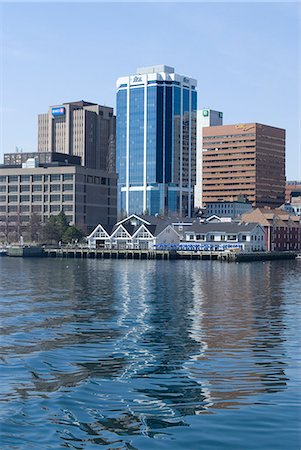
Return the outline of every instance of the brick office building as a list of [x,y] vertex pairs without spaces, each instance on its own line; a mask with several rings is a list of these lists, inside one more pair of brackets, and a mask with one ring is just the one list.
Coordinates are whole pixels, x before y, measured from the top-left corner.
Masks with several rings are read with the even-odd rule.
[[215,126],[203,128],[203,203],[221,201],[234,201],[243,196],[256,207],[277,207],[284,203],[285,193],[285,130],[261,124],[253,123],[249,124]]

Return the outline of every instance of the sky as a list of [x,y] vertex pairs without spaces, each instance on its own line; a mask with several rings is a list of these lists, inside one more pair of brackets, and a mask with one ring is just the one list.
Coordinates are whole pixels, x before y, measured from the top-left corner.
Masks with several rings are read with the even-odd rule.
[[301,133],[300,129],[301,99],[300,87],[301,83],[300,41],[301,5],[296,2],[141,2],[123,2],[113,2],[76,3],[44,2],[22,3],[2,2],[0,6],[1,47],[0,124],[0,162],[4,153],[14,152],[17,146],[25,151],[37,151],[37,115],[48,111],[48,106],[76,100],[84,100],[115,107],[116,97],[116,78],[136,73],[136,67],[164,64],[174,67],[179,74],[198,79],[198,108],[209,107],[224,112],[224,124],[258,122],[286,129],[286,173],[289,180],[301,180]]

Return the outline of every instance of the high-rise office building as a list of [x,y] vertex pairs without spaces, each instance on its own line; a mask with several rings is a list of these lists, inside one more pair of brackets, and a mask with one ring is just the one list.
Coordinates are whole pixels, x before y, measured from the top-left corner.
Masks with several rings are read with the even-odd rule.
[[162,65],[137,69],[136,75],[122,77],[117,80],[116,154],[116,169],[119,176],[118,199],[119,214],[139,213],[146,212],[152,215],[157,213],[190,216],[193,208],[193,195],[196,173],[196,117],[197,103],[196,80],[176,74],[174,68]]
[[197,137],[196,176],[196,182],[194,196],[194,201],[195,207],[202,207],[202,165],[203,143],[203,127],[216,126],[223,124],[223,114],[222,112],[209,109],[205,108],[197,111]]
[[277,207],[284,203],[285,193],[285,129],[255,123],[245,124],[203,127],[203,203],[221,201],[234,201],[241,197],[245,197],[253,206],[260,207],[264,206]]
[[65,103],[59,105],[51,106],[47,113],[38,115],[38,152],[51,152],[62,153],[81,157],[81,164],[89,168],[105,170],[111,172],[115,172],[115,129],[116,123],[112,108],[99,105],[81,100],[81,101]]

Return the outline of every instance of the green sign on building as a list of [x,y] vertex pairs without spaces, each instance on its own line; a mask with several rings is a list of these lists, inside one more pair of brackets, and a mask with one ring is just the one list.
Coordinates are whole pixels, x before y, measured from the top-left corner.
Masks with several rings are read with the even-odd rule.
[[206,117],[209,115],[209,111],[207,110],[203,110],[203,116]]

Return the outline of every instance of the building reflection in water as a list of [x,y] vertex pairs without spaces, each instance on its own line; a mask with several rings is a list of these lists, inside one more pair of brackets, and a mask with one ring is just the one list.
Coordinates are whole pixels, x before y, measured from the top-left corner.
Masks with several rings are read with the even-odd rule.
[[[39,396],[54,401],[53,396],[59,397],[59,406],[50,409],[47,418],[55,424],[61,437],[66,443],[78,439],[105,445],[125,440],[124,436],[143,434],[152,437],[167,433],[170,427],[188,425],[188,416],[206,413],[223,408],[240,408],[242,404],[262,400],[265,394],[282,390],[286,387],[283,310],[283,273],[276,264],[223,264],[215,262],[179,261],[86,261],[47,261],[42,280],[36,278],[36,271],[25,273],[24,286],[32,291],[24,301],[23,315],[12,326],[8,320],[16,312],[8,309],[5,316],[4,331],[8,344],[3,346],[5,358],[21,358],[20,366],[26,373],[11,383],[7,401],[13,401],[20,397],[27,402]],[[26,337],[26,345],[12,338],[17,325]],[[53,286],[54,273],[59,273]]]

